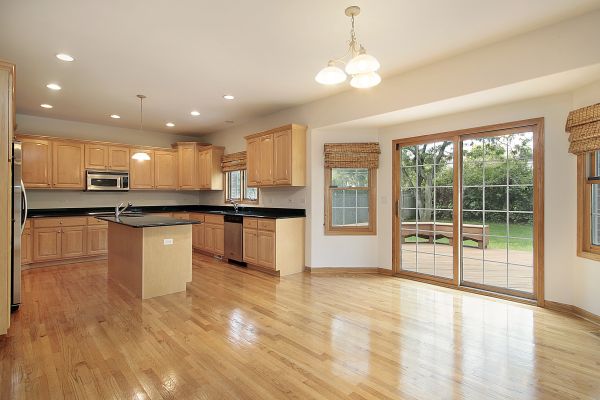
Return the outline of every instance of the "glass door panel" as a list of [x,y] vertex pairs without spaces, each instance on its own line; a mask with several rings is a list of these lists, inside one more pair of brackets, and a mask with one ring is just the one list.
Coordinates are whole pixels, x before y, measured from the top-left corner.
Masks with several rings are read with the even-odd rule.
[[474,138],[466,138],[462,140],[462,235],[461,262],[462,284],[505,292],[522,292],[526,294],[533,294],[533,278],[534,274],[533,253],[533,201],[534,193],[533,162],[533,132],[522,132],[512,134]]
[[400,270],[423,274],[451,280],[454,278],[454,214],[454,141],[441,141],[430,143],[400,147],[400,203],[399,207],[400,225]]

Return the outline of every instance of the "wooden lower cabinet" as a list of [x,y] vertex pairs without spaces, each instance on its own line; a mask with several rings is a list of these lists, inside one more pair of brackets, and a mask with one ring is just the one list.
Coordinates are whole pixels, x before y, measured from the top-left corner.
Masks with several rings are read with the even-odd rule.
[[86,256],[86,242],[87,226],[78,226],[76,227],[65,227],[61,228],[61,258],[78,258]]
[[204,245],[203,250],[204,250],[217,255],[224,255],[224,225],[208,224],[207,222],[204,226],[205,231],[204,236]]
[[33,261],[38,262],[56,260],[60,258],[62,249],[61,242],[61,229],[58,227],[53,227],[49,228],[34,228],[33,241],[34,246],[33,253]]
[[222,215],[191,213],[189,215],[189,219],[200,222],[200,224],[196,224],[192,226],[192,244],[194,249],[203,251],[222,256],[224,255],[224,221]]
[[26,264],[30,264],[33,260],[33,240],[32,231],[29,227],[23,231],[21,239],[21,264],[25,265]]
[[103,225],[99,225],[97,226],[88,226],[87,231],[87,254],[91,256],[92,255],[102,255],[107,254],[108,250],[108,227]]
[[244,228],[243,232],[244,242],[244,260],[249,266],[253,265],[265,270],[284,276],[304,271],[304,230],[305,218],[265,219],[248,217],[243,220]]

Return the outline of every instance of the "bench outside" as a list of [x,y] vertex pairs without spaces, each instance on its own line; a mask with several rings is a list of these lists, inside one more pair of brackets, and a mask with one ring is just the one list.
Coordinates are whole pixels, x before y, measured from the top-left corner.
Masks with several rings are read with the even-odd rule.
[[[415,222],[406,222],[402,223],[401,236],[401,242],[404,243],[406,238],[411,237],[416,237],[428,239],[429,243],[433,243],[437,239],[445,237],[451,240],[453,237],[453,223]],[[464,238],[470,240],[477,242],[478,248],[482,249],[487,247],[489,243],[489,225],[462,224],[462,233]]]

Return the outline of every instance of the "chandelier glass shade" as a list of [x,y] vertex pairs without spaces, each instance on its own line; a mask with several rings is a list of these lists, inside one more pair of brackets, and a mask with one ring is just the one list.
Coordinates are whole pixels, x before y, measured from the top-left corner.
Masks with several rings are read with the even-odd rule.
[[[130,157],[133,159],[139,161],[147,161],[151,160],[150,155],[144,152],[136,152]],[[146,97],[145,95],[139,94],[135,96],[140,100],[140,131],[143,131],[143,101]]]
[[[352,87],[364,89],[376,86],[381,82],[381,76],[376,72],[380,67],[380,63],[374,56],[367,54],[365,49],[358,41],[355,34],[354,25],[354,17],[360,13],[360,8],[357,6],[352,6],[345,9],[345,14],[351,18],[351,28],[349,46],[346,55],[338,59],[330,60],[327,66],[319,71],[315,78],[318,83],[325,85],[333,85],[345,82],[349,75],[351,79],[350,83]],[[345,62],[346,58],[349,61]]]

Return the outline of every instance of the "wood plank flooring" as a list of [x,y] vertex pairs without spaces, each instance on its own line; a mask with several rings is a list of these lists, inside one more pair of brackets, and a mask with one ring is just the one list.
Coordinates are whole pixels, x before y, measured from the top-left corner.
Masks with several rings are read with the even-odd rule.
[[15,315],[9,335],[0,339],[0,399],[421,399],[600,399],[600,339],[590,332],[600,331],[600,326],[556,312],[381,275],[319,275],[299,274],[280,279],[222,264],[204,256],[195,255],[192,281],[186,292],[142,301],[112,283],[106,283],[106,262],[100,261],[26,271],[23,278],[24,289],[22,309]]

